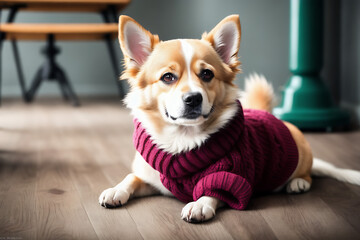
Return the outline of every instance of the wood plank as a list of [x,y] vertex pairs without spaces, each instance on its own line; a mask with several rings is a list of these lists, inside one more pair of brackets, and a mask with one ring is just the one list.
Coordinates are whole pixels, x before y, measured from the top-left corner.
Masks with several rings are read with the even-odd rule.
[[125,206],[134,220],[140,232],[144,239],[165,239],[163,240],[172,239],[235,239],[228,232],[219,219],[214,219],[211,221],[200,224],[190,224],[181,219],[180,215],[181,211],[185,204],[175,199],[162,196],[154,196],[150,197],[132,200]]
[[[122,111],[117,111],[111,107],[111,118],[106,118],[109,112],[104,110],[102,115],[97,110],[91,109],[83,109],[88,113],[85,115],[80,112],[73,112],[72,118],[76,125],[82,126],[83,130],[81,133],[83,137],[75,140],[81,154],[77,157],[86,160],[86,165],[76,169],[72,174],[72,178],[76,184],[77,190],[81,197],[81,201],[97,234],[100,239],[117,239],[121,238],[128,239],[143,239],[138,230],[136,225],[125,207],[117,210],[103,208],[98,202],[98,198],[102,191],[114,185],[124,177],[125,177],[128,171],[118,160],[119,158],[117,154],[111,154],[112,150],[112,146],[103,142],[110,135],[118,132],[118,127],[113,125],[114,118],[121,119]],[[107,174],[114,170],[116,171],[117,178],[115,182],[109,182]],[[99,132],[99,128],[103,130],[108,127],[111,127],[107,130]],[[111,124],[103,124],[110,119]]]
[[0,237],[19,238],[28,239],[26,238],[35,239],[36,234],[35,230],[36,222],[35,216],[36,214],[35,197],[36,189],[37,167],[33,162],[28,163],[22,159],[30,157],[25,153],[14,153],[1,151],[0,154],[0,221]]
[[315,178],[312,188],[312,193],[316,196],[322,199],[336,215],[344,219],[358,234],[360,239],[360,204],[359,200],[360,198],[360,194],[359,187],[350,184],[339,182],[335,180],[331,179],[325,179]]
[[[36,215],[37,219],[37,226],[36,230],[37,234],[36,239],[98,239],[97,235],[94,230],[91,223],[88,218],[87,214],[83,207],[79,194],[73,184],[70,174],[70,170],[68,166],[60,164],[47,164],[43,163],[39,165],[40,168],[38,174],[39,179],[37,185],[36,201],[37,211]],[[44,160],[49,158],[49,156],[43,156]]]
[[[356,136],[359,140],[360,134],[350,133],[343,133],[341,134],[330,134],[326,139],[325,143],[335,151],[336,153],[333,157],[335,164],[341,167],[354,169],[356,170],[360,170],[360,142],[356,143]],[[326,149],[321,149],[324,150]]]
[[4,237],[9,238],[36,239],[36,233],[35,229],[36,225],[36,220],[34,216],[36,215],[36,208],[35,201],[36,193],[37,165],[33,153],[26,151],[26,148],[19,149],[19,146],[26,146],[31,137],[26,132],[27,126],[24,121],[18,121],[27,115],[22,112],[7,116],[6,111],[2,111],[0,117],[0,194],[0,238]]
[[218,210],[215,221],[217,218],[231,235],[235,239],[257,239],[261,240],[266,239],[268,240],[273,239],[277,239],[273,231],[268,224],[261,214],[262,211],[256,210],[257,200],[256,199],[252,199],[247,209],[243,211],[239,211],[232,209],[226,208]]
[[263,197],[263,204],[261,214],[271,228],[278,239],[355,239],[359,236],[356,230],[347,223],[344,219],[333,212],[331,208],[319,198],[315,196],[311,191],[309,193],[297,195],[286,195],[280,194],[269,197]]
[[81,197],[81,201],[85,209],[99,239],[143,239],[137,228],[137,226],[126,208],[112,209],[107,209],[101,206],[98,202],[98,197],[102,191],[111,186],[111,185],[107,180],[101,168],[97,170],[78,172],[74,172],[72,177],[77,187],[77,189]]
[[308,140],[313,150],[314,157],[317,157],[334,164],[339,167],[355,169],[360,170],[360,144],[356,144],[360,142],[360,133],[358,130],[357,132],[347,133],[309,133],[305,134],[306,139]]
[[[70,176],[71,171],[77,167],[80,162],[72,160],[77,158],[71,158],[74,154],[74,149],[72,146],[66,147],[65,142],[72,137],[72,133],[63,134],[62,127],[58,124],[64,122],[64,118],[50,111],[42,112],[43,109],[35,107],[33,112],[34,122],[30,127],[31,133],[36,134],[32,139],[34,145],[33,150],[37,156],[37,163],[38,169],[37,174],[36,197],[36,207],[37,211],[35,215],[37,220],[36,229],[36,239],[63,239],[74,238],[97,239],[97,235],[92,227],[85,210],[82,205],[79,195]],[[64,112],[64,106],[59,106],[60,111]]]
[[[346,220],[350,226],[351,226],[360,234],[359,225],[360,227],[360,215],[359,204],[360,194],[359,187],[354,185],[340,182],[332,179],[324,178],[315,178],[313,182],[312,193],[320,198],[339,216]],[[355,144],[360,141],[360,131],[354,132],[335,133],[321,134],[306,134],[306,136],[314,147],[314,151],[316,155],[320,155],[323,159],[332,163],[340,167],[360,170],[360,148],[359,144]]]

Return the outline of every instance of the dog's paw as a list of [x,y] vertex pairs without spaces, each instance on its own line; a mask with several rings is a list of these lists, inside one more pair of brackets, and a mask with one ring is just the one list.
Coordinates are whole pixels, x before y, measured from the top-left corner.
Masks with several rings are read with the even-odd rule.
[[296,179],[292,179],[287,185],[286,189],[287,193],[301,193],[306,192],[310,190],[311,184],[307,181],[305,179],[299,178],[294,178]]
[[99,198],[99,202],[101,206],[108,208],[112,208],[119,207],[125,204],[126,204],[130,197],[130,194],[126,191],[120,188],[113,187],[115,188],[109,188],[103,191],[100,196]]
[[196,222],[201,222],[206,221],[212,219],[215,215],[215,213],[216,205],[211,197],[204,196],[197,200],[198,201],[188,203],[182,210],[181,216],[183,220],[193,223]]

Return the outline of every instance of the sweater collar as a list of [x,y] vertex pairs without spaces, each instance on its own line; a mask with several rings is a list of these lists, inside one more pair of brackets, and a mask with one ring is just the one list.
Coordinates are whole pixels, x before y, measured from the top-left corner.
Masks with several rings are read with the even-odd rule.
[[241,104],[237,100],[238,110],[234,117],[219,131],[211,135],[210,136],[201,147],[193,149],[189,151],[174,155],[168,153],[163,150],[158,148],[156,144],[154,144],[151,138],[138,120],[134,118],[134,123],[135,127],[133,141],[136,149],[149,164],[163,175],[170,178],[179,178],[199,171],[200,170],[205,168],[226,156],[230,151],[238,140],[242,133],[244,125],[244,116]]

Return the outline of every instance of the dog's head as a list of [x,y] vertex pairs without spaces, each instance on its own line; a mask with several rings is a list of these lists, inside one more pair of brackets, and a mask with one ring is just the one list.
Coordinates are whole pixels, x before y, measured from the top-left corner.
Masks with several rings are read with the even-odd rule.
[[131,89],[126,99],[126,103],[133,111],[136,117],[152,122],[155,130],[160,131],[164,125],[173,125],[181,127],[197,127],[203,129],[218,122],[221,115],[234,104],[237,97],[237,92],[233,83],[240,64],[237,55],[239,49],[241,32],[239,17],[235,14],[223,19],[210,33],[204,33],[201,40],[180,39],[167,41],[160,41],[158,36],[152,34],[128,16],[121,16],[119,22],[119,40],[124,56],[126,69],[122,77],[129,80]]

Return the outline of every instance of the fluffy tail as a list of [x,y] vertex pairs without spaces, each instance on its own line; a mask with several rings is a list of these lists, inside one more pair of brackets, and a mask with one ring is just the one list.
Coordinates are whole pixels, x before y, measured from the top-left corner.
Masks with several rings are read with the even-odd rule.
[[312,171],[312,175],[316,176],[325,177],[331,177],[343,182],[346,182],[360,186],[360,171],[357,171],[348,169],[344,169],[338,168],[331,164],[319,159],[315,158],[314,158],[313,162]]
[[245,80],[245,91],[240,92],[240,100],[244,108],[253,109],[263,110],[271,112],[275,104],[275,96],[274,91],[272,85],[268,82],[264,76],[254,73],[249,75]]

